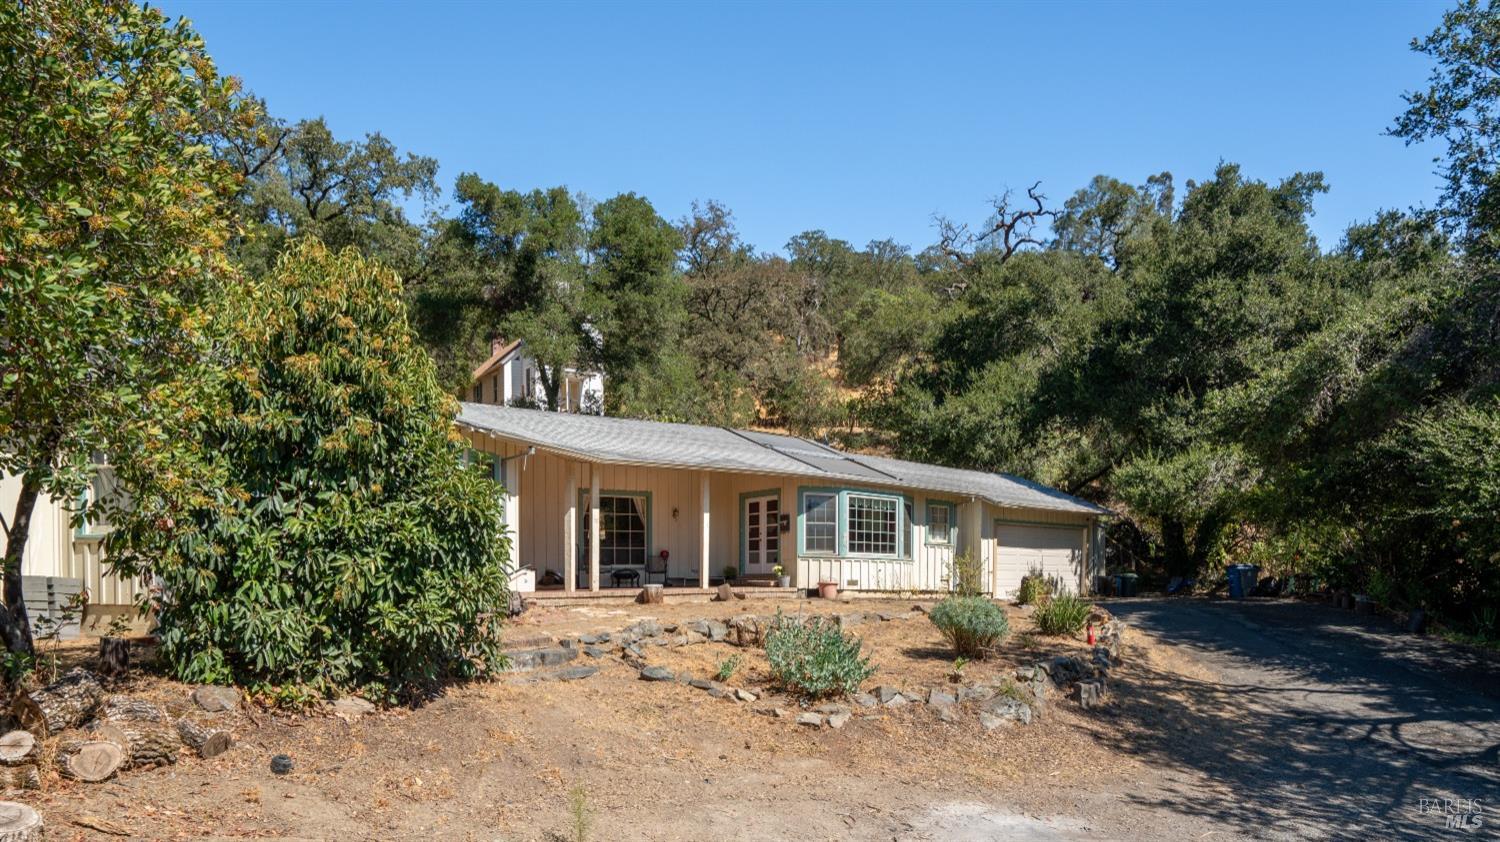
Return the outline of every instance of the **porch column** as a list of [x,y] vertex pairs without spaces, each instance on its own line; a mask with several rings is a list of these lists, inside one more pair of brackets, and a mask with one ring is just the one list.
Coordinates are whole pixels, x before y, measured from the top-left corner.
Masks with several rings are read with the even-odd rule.
[[512,567],[519,569],[522,565],[521,532],[520,528],[521,506],[520,486],[521,482],[521,467],[522,457],[512,456],[504,463],[503,482],[505,491],[504,514],[505,530],[510,542],[510,548]]
[[565,487],[563,530],[564,589],[568,592],[576,591],[577,569],[579,467],[577,462],[569,462]]
[[705,589],[709,588],[710,574],[711,521],[710,510],[711,501],[710,484],[710,474],[706,472],[700,472],[700,531],[699,542],[700,564],[700,588]]
[[593,463],[590,468],[590,505],[589,509],[590,525],[589,581],[591,591],[596,592],[600,589],[600,565],[602,522],[601,513],[601,490],[602,466]]

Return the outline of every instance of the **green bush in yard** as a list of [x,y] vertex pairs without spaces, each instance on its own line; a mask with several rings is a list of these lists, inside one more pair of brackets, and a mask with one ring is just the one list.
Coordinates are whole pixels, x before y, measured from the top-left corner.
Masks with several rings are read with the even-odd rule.
[[985,597],[960,596],[946,598],[931,609],[929,616],[959,657],[984,659],[1009,632],[1007,619],[1003,610]]
[[1044,634],[1056,636],[1068,636],[1077,634],[1083,628],[1092,609],[1090,604],[1071,594],[1064,593],[1049,600],[1038,606],[1034,613],[1033,618],[1039,630]]
[[122,551],[114,560],[129,574],[151,576],[161,585],[155,600],[162,657],[173,675],[188,682],[243,685],[287,703],[354,690],[378,700],[417,699],[441,679],[477,677],[500,667],[499,622],[507,607],[506,560],[499,495],[486,466],[468,464],[467,448],[450,427],[456,403],[439,387],[433,363],[408,328],[399,277],[350,251],[333,254],[313,239],[292,245],[268,278],[250,284],[219,313],[227,371],[218,398],[193,425],[194,445],[215,479],[214,487],[179,496],[166,493],[139,498],[118,534]]
[[857,692],[861,684],[875,672],[868,656],[862,656],[862,644],[858,637],[843,632],[832,619],[823,617],[787,618],[779,612],[765,638],[765,648],[773,679],[784,688],[814,699],[851,694]]
[[1022,579],[1017,596],[1018,605],[1039,604],[1051,595],[1051,587],[1044,577],[1038,574],[1029,574]]

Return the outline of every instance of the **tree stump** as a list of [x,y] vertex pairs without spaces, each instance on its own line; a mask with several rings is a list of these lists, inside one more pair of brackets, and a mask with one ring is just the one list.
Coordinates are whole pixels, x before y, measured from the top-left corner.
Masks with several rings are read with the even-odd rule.
[[37,740],[31,732],[23,730],[13,730],[0,737],[0,764],[7,766],[19,766],[34,762],[37,745]]
[[43,823],[39,814],[29,806],[15,802],[0,801],[0,842],[40,842],[43,838]]
[[0,767],[0,789],[11,790],[40,789],[40,776],[37,766],[32,764],[14,766]]
[[101,672],[107,675],[121,675],[129,669],[129,641],[125,638],[105,636],[100,639],[99,657]]
[[176,730],[183,743],[196,751],[204,759],[215,757],[231,748],[233,744],[232,736],[228,731],[216,728],[185,718],[176,720]]
[[82,722],[94,713],[103,698],[103,689],[94,674],[76,666],[55,682],[31,693],[18,695],[12,703],[12,713],[26,729],[43,738],[59,733]]
[[[85,782],[101,782],[113,776],[126,762],[127,758],[124,750],[116,743],[104,740],[74,741],[65,742],[59,746],[57,761],[58,770],[63,776]],[[0,835],[0,842],[5,838]]]
[[664,586],[657,584],[646,584],[639,597],[639,602],[643,604],[664,604]]

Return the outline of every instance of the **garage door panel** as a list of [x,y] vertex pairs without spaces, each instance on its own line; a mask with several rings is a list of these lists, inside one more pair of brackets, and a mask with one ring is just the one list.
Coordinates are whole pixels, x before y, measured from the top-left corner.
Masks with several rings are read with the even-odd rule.
[[1084,558],[1083,550],[1085,531],[1082,527],[1030,525],[997,523],[995,532],[997,545],[995,577],[995,596],[1013,597],[1019,589],[1021,579],[1032,572],[1039,572],[1053,582],[1055,589],[1076,592],[1079,587]]

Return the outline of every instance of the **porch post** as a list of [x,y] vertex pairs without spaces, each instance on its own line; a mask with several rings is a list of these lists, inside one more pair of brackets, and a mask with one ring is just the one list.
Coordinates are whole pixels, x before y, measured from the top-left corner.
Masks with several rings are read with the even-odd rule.
[[565,489],[563,528],[564,589],[568,592],[576,591],[577,569],[579,468],[578,463],[569,461]]
[[710,572],[711,525],[710,506],[711,502],[710,483],[710,474],[706,471],[700,473],[700,533],[699,542],[700,564],[700,588],[705,589],[709,588]]
[[505,491],[504,516],[506,533],[509,539],[512,567],[519,568],[522,562],[520,521],[521,498],[520,494],[521,472],[521,457],[512,456],[504,465],[503,480]]
[[602,466],[593,463],[590,468],[590,533],[589,576],[590,590],[596,592],[600,589],[600,565],[602,524],[601,511],[601,492],[600,487],[602,471]]

